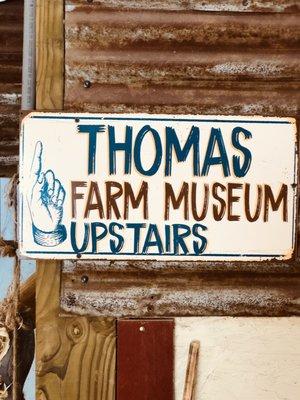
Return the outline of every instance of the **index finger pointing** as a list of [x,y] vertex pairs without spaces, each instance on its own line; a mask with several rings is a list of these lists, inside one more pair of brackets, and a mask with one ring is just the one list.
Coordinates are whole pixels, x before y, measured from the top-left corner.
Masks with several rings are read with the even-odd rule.
[[30,170],[31,176],[32,178],[38,179],[41,172],[42,166],[42,156],[43,146],[41,142],[39,140],[36,144],[33,158],[31,166],[31,172]]

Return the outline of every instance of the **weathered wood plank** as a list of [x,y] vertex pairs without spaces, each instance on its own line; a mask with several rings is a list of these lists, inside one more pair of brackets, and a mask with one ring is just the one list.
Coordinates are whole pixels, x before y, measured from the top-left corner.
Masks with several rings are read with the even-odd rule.
[[88,399],[93,400],[114,400],[115,353],[115,324],[113,319],[88,318],[82,317],[67,318],[59,317],[60,266],[55,262],[40,262],[38,263],[37,282],[37,348],[37,399],[58,400]]
[[[37,399],[42,400],[87,400],[114,400],[115,366],[115,323],[113,319],[83,318],[85,317],[64,318],[59,316],[60,263],[48,261],[39,261],[37,265],[37,322],[37,341],[36,348],[37,368]],[[38,0],[37,5],[37,52],[38,56],[37,69],[37,108],[45,110],[63,109],[64,54],[63,25],[63,0]]]
[[61,0],[37,0],[37,38],[36,42],[37,46],[37,81],[36,96],[37,108],[41,110],[58,110],[63,109],[63,90],[64,68],[64,29],[63,25],[64,9],[64,2]]
[[[64,57],[61,45],[63,38],[63,1],[47,1],[37,0],[36,17],[36,41],[37,53],[36,102],[37,108],[49,110],[62,107],[63,97],[63,71],[62,66],[64,61]],[[36,351],[37,363],[36,367],[37,373],[37,379],[36,386],[38,399],[44,399],[44,391],[54,398],[60,399],[60,382],[57,376],[50,376],[46,373],[42,378],[39,371],[45,369],[44,364],[50,357],[44,358],[45,351],[51,352],[51,342],[46,347],[44,333],[45,325],[44,314],[49,320],[49,325],[54,328],[59,326],[58,311],[58,294],[60,282],[60,265],[56,262],[37,262],[36,321],[37,332]],[[48,294],[49,294],[52,301],[48,302]],[[53,84],[55,78],[55,86]]]
[[186,374],[185,385],[184,389],[183,400],[195,400],[195,398],[197,378],[198,360],[199,356],[200,342],[196,340],[195,340],[191,342],[189,349],[189,353]]

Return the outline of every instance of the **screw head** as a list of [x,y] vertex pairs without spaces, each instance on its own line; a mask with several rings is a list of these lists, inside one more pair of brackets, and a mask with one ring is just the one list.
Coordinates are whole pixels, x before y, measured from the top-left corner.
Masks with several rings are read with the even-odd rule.
[[81,282],[84,284],[88,283],[89,278],[88,277],[87,275],[83,275],[81,278]]
[[91,82],[89,80],[85,80],[83,84],[84,87],[86,88],[90,88],[91,86]]

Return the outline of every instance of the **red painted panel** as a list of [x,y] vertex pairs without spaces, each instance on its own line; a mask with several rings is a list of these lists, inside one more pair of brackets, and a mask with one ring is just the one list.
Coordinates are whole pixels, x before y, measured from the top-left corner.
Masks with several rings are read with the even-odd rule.
[[174,320],[119,320],[117,326],[117,400],[173,400],[174,396],[173,382],[174,374]]

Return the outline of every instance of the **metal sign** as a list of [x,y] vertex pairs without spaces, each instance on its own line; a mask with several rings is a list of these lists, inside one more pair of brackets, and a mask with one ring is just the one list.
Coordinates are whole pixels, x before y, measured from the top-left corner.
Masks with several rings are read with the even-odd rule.
[[31,113],[23,119],[21,130],[20,167],[20,251],[23,256],[35,258],[61,258],[176,260],[256,261],[274,259],[282,260],[292,258],[295,245],[297,174],[296,131],[295,119],[285,118],[171,115]]

